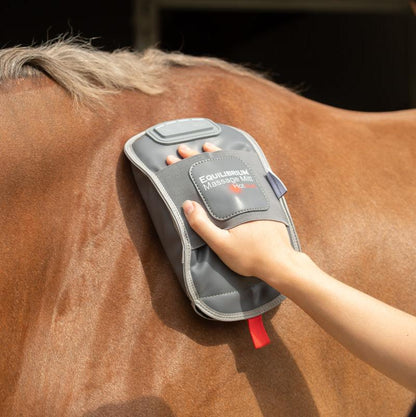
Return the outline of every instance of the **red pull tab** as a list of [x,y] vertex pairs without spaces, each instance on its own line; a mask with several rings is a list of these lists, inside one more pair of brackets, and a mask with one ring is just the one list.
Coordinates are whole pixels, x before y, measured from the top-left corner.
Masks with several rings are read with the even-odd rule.
[[257,349],[261,348],[269,344],[270,340],[264,327],[262,319],[262,314],[253,318],[248,319],[248,324],[251,337],[253,341],[254,347]]

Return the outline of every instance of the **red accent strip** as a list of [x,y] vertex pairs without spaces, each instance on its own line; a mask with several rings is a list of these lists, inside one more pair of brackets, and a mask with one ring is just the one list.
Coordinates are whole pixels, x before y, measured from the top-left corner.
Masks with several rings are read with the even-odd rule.
[[253,318],[248,319],[248,324],[251,337],[255,348],[258,349],[267,345],[271,342],[264,327],[262,319],[262,314]]

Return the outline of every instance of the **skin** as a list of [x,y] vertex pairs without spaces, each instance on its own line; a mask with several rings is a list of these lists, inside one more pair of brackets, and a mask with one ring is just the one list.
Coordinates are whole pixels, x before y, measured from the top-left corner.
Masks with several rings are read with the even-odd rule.
[[[258,221],[245,223],[229,230],[220,229],[210,221],[206,212],[197,202],[187,200],[183,204],[184,213],[190,225],[216,253],[226,265],[243,276],[257,276],[284,294],[293,301],[329,334],[356,356],[410,390],[416,393],[416,356],[414,350],[416,343],[416,317],[388,305],[333,278],[318,267],[309,256],[292,248],[285,226],[281,223],[270,221]],[[191,149],[184,144],[178,147],[179,156],[186,158],[196,155],[199,151]],[[213,144],[205,143],[202,149],[207,152],[213,152],[221,150]],[[168,165],[179,162],[180,158],[170,154],[166,160]]]

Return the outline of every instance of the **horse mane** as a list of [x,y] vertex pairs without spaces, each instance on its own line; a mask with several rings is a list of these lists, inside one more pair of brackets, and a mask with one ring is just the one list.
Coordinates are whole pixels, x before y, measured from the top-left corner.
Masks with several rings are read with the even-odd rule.
[[112,94],[125,90],[137,90],[150,95],[161,94],[164,90],[164,76],[169,68],[175,67],[209,66],[240,75],[259,78],[259,74],[247,68],[215,58],[190,56],[177,52],[168,53],[154,48],[150,48],[141,53],[123,49],[119,49],[112,52],[106,52],[93,47],[90,42],[73,38],[60,38],[38,46],[18,46],[0,50],[0,84],[8,80],[15,80],[23,78],[33,78],[45,75],[61,86],[77,103],[92,104],[103,104],[104,97],[108,94]]

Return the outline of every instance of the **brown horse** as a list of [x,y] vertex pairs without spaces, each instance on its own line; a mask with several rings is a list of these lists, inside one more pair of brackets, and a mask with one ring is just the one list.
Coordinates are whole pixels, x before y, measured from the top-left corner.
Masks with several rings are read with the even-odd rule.
[[0,399],[1,416],[344,416],[406,416],[414,395],[360,361],[324,333],[305,313],[289,300],[263,318],[272,343],[258,352],[252,347],[246,323],[211,322],[198,317],[188,303],[161,248],[122,151],[127,138],[158,122],[185,117],[205,117],[246,130],[260,143],[273,168],[289,188],[288,201],[304,249],[324,270],[345,282],[411,314],[416,314],[414,271],[416,267],[416,111],[372,114],[341,110],[313,102],[241,68],[216,60],[150,51],[140,56],[123,50],[110,54],[67,41],[38,48],[17,48],[0,51],[0,180],[1,314]]

